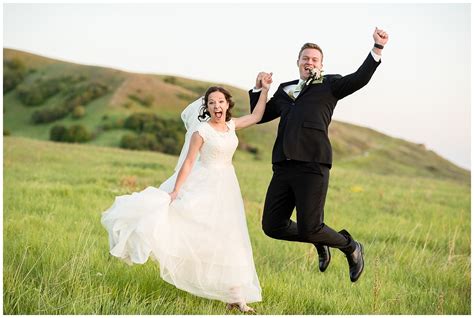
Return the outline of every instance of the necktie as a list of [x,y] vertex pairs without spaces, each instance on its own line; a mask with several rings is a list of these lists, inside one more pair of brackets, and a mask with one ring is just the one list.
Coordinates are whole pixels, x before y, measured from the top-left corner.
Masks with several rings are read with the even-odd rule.
[[298,85],[289,91],[289,96],[293,98],[295,100],[301,91],[304,85],[305,81],[301,80],[300,80],[298,84]]

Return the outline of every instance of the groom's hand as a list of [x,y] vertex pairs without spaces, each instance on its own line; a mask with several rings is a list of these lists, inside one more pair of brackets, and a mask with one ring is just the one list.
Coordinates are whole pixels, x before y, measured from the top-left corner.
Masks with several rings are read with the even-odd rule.
[[271,73],[261,72],[259,73],[258,74],[256,80],[255,88],[258,89],[262,88],[262,79],[267,77],[272,75]]
[[269,90],[272,82],[273,82],[272,77],[273,72],[272,74],[272,72],[267,75],[268,76],[263,76],[263,78],[261,80],[261,84],[264,89]]
[[388,41],[388,34],[383,30],[376,27],[374,32],[373,35],[374,42],[374,46],[372,49],[373,52],[378,55],[382,55],[382,50]]
[[373,38],[376,44],[377,44],[385,46],[388,41],[388,32],[387,34],[384,30],[376,28],[374,32],[373,37]]

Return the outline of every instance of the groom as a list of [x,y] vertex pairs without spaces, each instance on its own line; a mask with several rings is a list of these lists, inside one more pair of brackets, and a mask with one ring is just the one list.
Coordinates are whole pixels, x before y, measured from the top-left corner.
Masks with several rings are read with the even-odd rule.
[[[260,123],[264,123],[280,117],[277,136],[272,153],[273,176],[268,189],[265,201],[262,224],[265,234],[276,239],[311,243],[315,245],[319,256],[319,268],[322,272],[326,270],[331,258],[329,247],[338,248],[346,255],[349,266],[350,281],[356,282],[364,269],[363,245],[357,241],[345,230],[337,232],[324,223],[324,208],[329,179],[329,173],[332,163],[332,151],[328,136],[328,129],[334,109],[338,101],[360,89],[367,84],[380,63],[382,50],[388,39],[388,33],[376,28],[373,34],[374,46],[363,63],[356,72],[345,76],[337,75],[321,75],[323,56],[322,50],[318,45],[311,43],[304,44],[299,53],[297,63],[300,79],[280,84],[273,97],[267,102],[266,110]],[[255,88],[249,91],[252,112],[260,95],[261,79],[269,74],[262,72],[257,75]],[[290,218],[296,206],[297,222],[293,222]]]

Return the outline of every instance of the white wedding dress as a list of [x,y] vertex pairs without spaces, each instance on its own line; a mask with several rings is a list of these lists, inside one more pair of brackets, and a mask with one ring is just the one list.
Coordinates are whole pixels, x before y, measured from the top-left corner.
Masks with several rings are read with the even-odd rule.
[[[101,222],[109,233],[110,253],[130,264],[144,264],[149,257],[159,262],[161,278],[180,289],[201,297],[220,300],[228,303],[261,301],[261,291],[253,260],[251,244],[249,238],[242,197],[232,162],[232,158],[238,143],[233,120],[227,122],[228,132],[218,132],[207,123],[197,121],[197,101],[183,112],[182,117],[188,130],[187,139],[174,174],[158,188],[150,186],[140,192],[116,197],[113,206],[103,213]],[[197,130],[204,140],[199,157],[175,200],[170,204],[169,192],[173,190],[178,171],[187,152],[190,136]]]

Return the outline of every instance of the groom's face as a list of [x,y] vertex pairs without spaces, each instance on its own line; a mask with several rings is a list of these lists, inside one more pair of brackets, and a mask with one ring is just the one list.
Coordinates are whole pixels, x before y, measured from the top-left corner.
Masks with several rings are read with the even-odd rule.
[[307,48],[302,51],[298,60],[297,59],[297,64],[299,69],[300,77],[301,79],[305,80],[309,77],[310,73],[309,69],[317,68],[322,69],[322,55],[320,51],[316,49],[312,48]]

